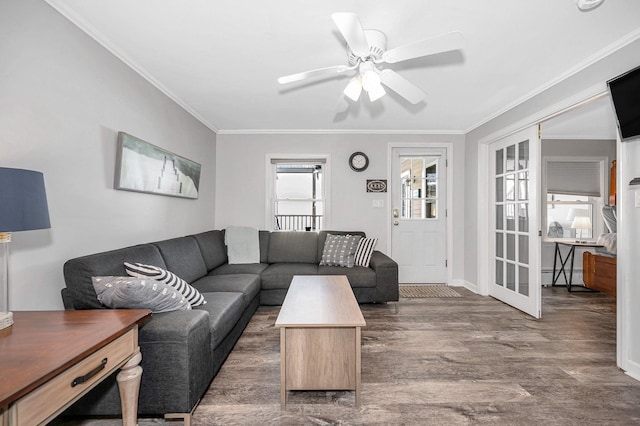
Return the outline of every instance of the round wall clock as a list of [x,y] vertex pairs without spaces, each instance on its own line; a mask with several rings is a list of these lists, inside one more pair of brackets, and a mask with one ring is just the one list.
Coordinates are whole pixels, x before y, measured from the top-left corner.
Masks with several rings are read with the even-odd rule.
[[349,159],[349,164],[352,170],[359,172],[363,171],[367,168],[369,164],[369,160],[366,154],[362,152],[354,152]]

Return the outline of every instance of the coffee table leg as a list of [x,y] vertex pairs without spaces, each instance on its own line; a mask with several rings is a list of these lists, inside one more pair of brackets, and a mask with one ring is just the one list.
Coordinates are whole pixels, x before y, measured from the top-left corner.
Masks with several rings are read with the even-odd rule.
[[286,327],[282,327],[280,330],[280,340],[281,346],[280,350],[281,356],[281,410],[286,410],[286,348]]
[[361,383],[361,327],[355,327],[356,334],[355,343],[356,348],[355,367],[356,379],[355,402],[356,408],[360,409],[361,401],[360,393]]

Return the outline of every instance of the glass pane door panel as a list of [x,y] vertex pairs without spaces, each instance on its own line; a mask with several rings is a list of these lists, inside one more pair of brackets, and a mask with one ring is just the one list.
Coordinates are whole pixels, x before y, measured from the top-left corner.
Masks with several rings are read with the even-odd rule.
[[520,142],[518,150],[519,152],[518,159],[519,157],[518,166],[518,170],[529,169],[529,142],[527,139],[526,141]]
[[504,178],[502,177],[497,177],[496,180],[496,202],[503,202],[504,200],[504,191],[503,187],[504,183]]
[[529,296],[529,271],[527,267],[521,266],[520,265],[518,274],[519,278],[519,287],[518,292],[523,295],[525,296]]
[[515,291],[516,287],[516,277],[515,273],[516,267],[515,269],[515,264],[511,263],[507,263],[507,272],[506,287],[510,290],[511,290]]
[[529,198],[530,194],[529,163],[529,142],[525,141],[510,145],[495,151],[496,162],[495,167],[495,233],[495,284],[523,295],[529,295],[528,263],[530,258],[529,247]]
[[500,232],[496,232],[496,257],[501,258],[504,256],[504,246],[503,248],[504,242],[504,234]]
[[515,152],[515,145],[511,145],[507,147],[506,151],[507,155],[506,162],[506,170],[507,172],[516,170],[515,169],[515,157],[516,159]]

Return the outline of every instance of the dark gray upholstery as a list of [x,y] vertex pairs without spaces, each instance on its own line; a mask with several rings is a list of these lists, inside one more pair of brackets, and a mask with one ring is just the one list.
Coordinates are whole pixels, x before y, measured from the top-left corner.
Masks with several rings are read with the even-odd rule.
[[207,268],[197,241],[191,237],[182,237],[151,243],[157,246],[165,262],[167,269],[186,281],[191,283],[207,274]]
[[[361,232],[327,231],[319,232],[259,232],[260,256],[261,263],[228,265],[223,231],[214,230],[179,238],[175,238],[72,259],[64,264],[64,274],[67,287],[61,291],[66,309],[101,309],[91,282],[93,276],[125,276],[124,262],[137,262],[165,268],[189,282],[202,293],[207,303],[192,310],[155,314],[139,330],[139,342],[143,358],[142,362],[143,372],[139,398],[139,415],[154,416],[170,413],[190,413],[206,390],[245,328],[259,304],[278,305],[282,303],[294,275],[346,275],[359,303],[378,303],[398,300],[398,271],[396,263],[381,252],[373,251],[369,268],[359,267],[347,268],[331,266],[318,266],[327,233],[365,235]],[[68,409],[67,413],[86,415],[120,415],[120,402],[114,374]]]
[[214,350],[217,346],[226,336],[231,330],[244,310],[249,304],[245,300],[242,293],[224,292],[212,292],[207,294],[207,303],[193,309],[196,310],[203,310],[209,313],[209,326],[211,334],[211,350]]
[[218,267],[209,273],[211,275],[220,275],[243,274],[252,274],[259,275],[270,265],[267,263],[255,263],[253,264],[225,264]]
[[145,244],[73,259],[66,262],[63,269],[68,294],[66,295],[72,302],[75,309],[92,309],[103,308],[97,297],[91,281],[91,276],[127,276],[124,266],[124,262],[137,262],[151,264],[163,268],[167,268],[158,248],[150,244]]
[[261,285],[262,289],[273,289],[284,288],[288,289],[294,275],[318,275],[318,265],[313,263],[274,263],[267,268],[261,275]]
[[206,276],[192,284],[202,293],[209,292],[235,292],[243,294],[247,304],[259,295],[261,286],[260,276],[252,274],[234,274],[230,275],[212,275]]
[[224,243],[224,232],[219,230],[214,230],[192,235],[193,238],[197,241],[206,264],[206,268],[210,271],[224,264],[228,261],[225,244]]
[[272,264],[277,263],[300,263],[319,264],[318,255],[317,242],[318,234],[314,232],[303,232],[278,231],[270,233],[268,263]]

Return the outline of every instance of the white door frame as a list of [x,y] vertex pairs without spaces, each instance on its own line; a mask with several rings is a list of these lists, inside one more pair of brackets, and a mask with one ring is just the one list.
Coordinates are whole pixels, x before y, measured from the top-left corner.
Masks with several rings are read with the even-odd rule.
[[[393,149],[400,148],[419,148],[432,149],[437,148],[444,149],[447,163],[446,170],[446,177],[447,181],[446,190],[446,257],[447,262],[446,275],[446,285],[451,285],[453,281],[453,271],[456,261],[453,256],[453,225],[452,221],[453,191],[453,143],[449,142],[428,142],[410,143],[394,142],[388,144],[388,148],[387,157],[388,161],[387,170],[387,176],[389,176],[389,185],[391,185],[393,177],[392,172],[392,165],[393,159],[392,155]],[[387,221],[387,253],[392,253],[392,221],[393,223],[392,211],[393,205],[391,197],[392,191],[388,187],[387,196],[387,213],[386,217]]]
[[[489,192],[488,183],[490,178],[489,161],[489,144],[493,142],[531,126],[545,121],[601,98],[609,96],[607,89],[601,85],[596,85],[576,95],[520,120],[508,127],[497,131],[478,140],[478,149],[477,200],[488,200]],[[631,342],[627,325],[630,320],[628,314],[629,307],[624,304],[628,292],[627,281],[622,268],[619,255],[617,267],[617,317],[616,338],[617,365],[624,370],[629,370],[629,342]],[[489,296],[489,272],[488,263],[490,259],[486,249],[486,243],[489,237],[488,227],[490,215],[486,204],[477,202],[477,289],[479,294]],[[617,203],[621,211],[626,203],[624,191],[618,191],[618,198]],[[617,171],[618,175],[617,182],[622,183],[621,177],[625,177],[625,171],[618,165]],[[618,242],[619,247],[628,244],[626,237],[621,235]],[[617,141],[617,157],[620,158],[621,148],[621,142],[618,136]],[[626,218],[618,216],[619,222],[624,222]]]

